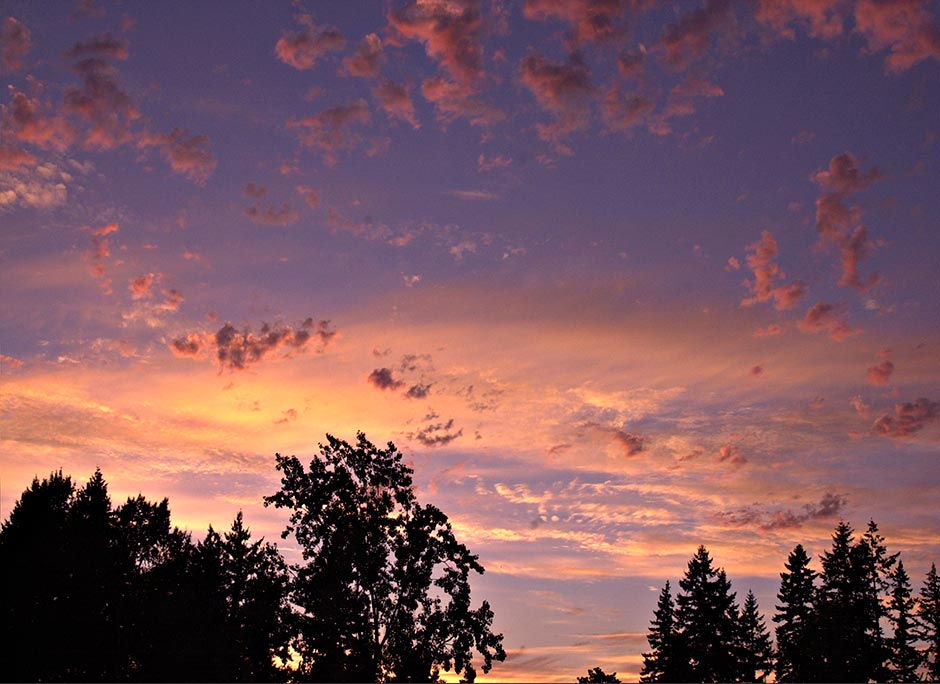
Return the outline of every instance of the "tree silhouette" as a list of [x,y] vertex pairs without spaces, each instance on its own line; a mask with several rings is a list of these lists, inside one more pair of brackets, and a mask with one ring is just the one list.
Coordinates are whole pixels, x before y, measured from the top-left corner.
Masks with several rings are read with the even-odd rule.
[[493,613],[485,600],[478,609],[471,609],[469,572],[483,573],[483,568],[465,546],[457,542],[446,516],[432,505],[420,506],[413,495],[412,472],[392,443],[380,450],[360,432],[355,446],[329,435],[307,471],[296,457],[276,455],[277,469],[283,473],[280,491],[264,499],[265,504],[291,509],[290,523],[281,536],[294,535],[302,549],[305,563],[298,568],[291,586],[291,600],[301,611],[295,647],[301,658],[299,676],[336,681],[434,681],[441,669],[452,670],[472,682],[477,674],[471,658],[474,649],[483,656],[482,670],[488,672],[494,660],[505,660],[501,634],[491,633]]
[[685,576],[679,582],[682,593],[678,594],[676,614],[679,638],[687,656],[690,669],[688,680],[704,682],[735,681],[739,673],[739,664],[735,647],[737,632],[738,607],[735,602],[735,595],[724,571],[713,567],[710,555],[704,546],[700,546],[689,563]]
[[789,555],[785,567],[787,572],[780,573],[781,583],[777,597],[779,602],[773,620],[777,625],[775,630],[777,643],[775,670],[777,682],[799,682],[818,681],[816,618],[814,606],[816,573],[808,567],[810,560],[802,545],[798,544]]
[[740,681],[751,682],[764,682],[773,669],[773,659],[774,653],[769,633],[759,610],[756,598],[752,591],[748,591],[739,619],[737,644],[740,673]]
[[688,681],[690,677],[687,665],[687,659],[677,632],[675,605],[671,592],[670,582],[667,580],[660,594],[647,637],[651,650],[642,654],[644,662],[640,673],[642,682],[675,682]]
[[616,672],[611,673],[607,673],[600,667],[596,667],[588,670],[587,676],[578,676],[577,681],[580,684],[620,684],[620,680],[616,676]]
[[935,564],[932,564],[919,593],[919,598],[917,606],[917,613],[921,626],[918,635],[927,645],[924,654],[927,665],[927,673],[930,681],[940,681],[940,581]]
[[915,606],[912,598],[910,581],[902,562],[898,563],[891,576],[892,582],[888,618],[893,627],[893,635],[888,642],[888,671],[889,681],[900,682],[909,682],[918,680],[917,671],[923,659],[922,655],[915,646],[917,626],[914,611]]

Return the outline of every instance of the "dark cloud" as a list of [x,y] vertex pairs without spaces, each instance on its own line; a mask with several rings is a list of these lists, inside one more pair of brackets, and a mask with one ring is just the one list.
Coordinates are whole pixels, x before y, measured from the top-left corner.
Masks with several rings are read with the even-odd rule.
[[756,16],[757,21],[771,29],[774,38],[795,39],[796,35],[793,25],[804,27],[810,36],[822,39],[830,39],[839,36],[843,31],[843,19],[840,10],[844,3],[840,0],[759,0]]
[[404,386],[404,382],[395,378],[393,370],[386,367],[381,367],[373,370],[368,376],[367,381],[375,387],[381,390],[396,390]]
[[867,228],[860,223],[862,214],[860,207],[847,202],[856,193],[866,189],[872,183],[882,177],[881,171],[875,167],[864,173],[859,170],[856,158],[849,151],[832,157],[827,170],[818,171],[812,178],[824,190],[816,201],[816,225],[822,245],[832,244],[838,248],[841,258],[841,277],[839,283],[864,291],[879,283],[881,278],[877,272],[866,278],[860,277],[859,266],[874,246],[869,238]]
[[[463,429],[453,431],[454,423],[454,419],[450,419],[445,422],[429,422],[414,433],[408,433],[407,437],[417,441],[428,448],[444,446],[463,435]],[[425,421],[433,421],[437,416],[433,411],[425,417]]]
[[536,51],[523,58],[520,69],[522,83],[530,90],[540,104],[554,116],[552,124],[537,124],[539,138],[554,145],[556,151],[564,152],[568,149],[562,144],[562,140],[574,131],[584,128],[588,124],[591,104],[597,92],[591,80],[590,70],[578,54],[573,54],[564,62],[552,62]]
[[482,24],[479,0],[409,0],[400,9],[392,11],[388,17],[390,26],[403,37],[423,43],[429,57],[435,60],[457,81],[466,84],[476,80],[481,73],[482,48],[480,43]]
[[427,384],[417,383],[410,387],[405,394],[405,397],[411,399],[424,399],[429,395],[431,386],[433,386],[429,383]]
[[28,54],[32,47],[31,34],[28,28],[18,20],[13,17],[6,17],[0,29],[0,63],[6,71],[15,71],[21,67],[23,58]]
[[362,143],[362,137],[352,130],[354,126],[368,124],[371,120],[371,112],[365,100],[360,99],[355,102],[330,108],[315,115],[287,122],[288,127],[299,129],[298,138],[302,144],[317,151],[322,155],[324,162],[331,166],[336,165],[340,151],[355,149]]
[[526,0],[523,10],[525,17],[531,19],[557,19],[571,24],[571,41],[576,45],[586,42],[600,43],[613,40],[623,35],[626,28],[618,23],[628,5],[625,0]]
[[921,430],[929,423],[940,417],[940,402],[930,400],[922,397],[913,402],[906,402],[895,404],[894,414],[885,414],[876,420],[873,427],[875,432],[886,437],[906,438]]
[[239,329],[227,322],[215,333],[200,331],[187,333],[172,340],[169,345],[172,352],[177,356],[200,357],[213,351],[220,369],[241,370],[266,360],[278,360],[290,358],[311,348],[321,354],[336,334],[330,327],[330,321],[315,321],[310,317],[297,326],[262,324],[258,334],[253,333],[249,327]]
[[25,93],[14,88],[8,105],[2,105],[2,122],[0,128],[5,146],[12,150],[16,149],[8,144],[14,140],[43,148],[63,151],[74,142],[76,134],[73,128],[65,118],[59,115],[41,112],[42,106],[38,99],[31,98]]
[[655,105],[652,99],[640,93],[634,93],[622,94],[619,88],[613,87],[607,91],[601,104],[601,109],[606,125],[612,130],[627,131],[637,126],[644,124],[652,113]]
[[252,205],[245,210],[245,215],[254,222],[270,226],[286,226],[295,222],[299,217],[297,211],[285,203],[279,210],[271,206],[266,206]]
[[747,307],[759,302],[773,301],[776,310],[785,310],[793,308],[806,292],[807,286],[801,280],[795,280],[787,285],[775,285],[776,281],[786,277],[775,261],[778,254],[778,245],[769,231],[763,231],[760,241],[749,245],[746,263],[754,275],[754,281],[746,280],[745,284],[753,295],[742,300],[741,304]]
[[844,318],[845,305],[834,305],[820,301],[810,308],[803,319],[797,322],[797,328],[806,333],[813,333],[826,332],[831,339],[840,342],[861,332],[860,329],[851,328]]
[[663,60],[668,67],[677,71],[686,69],[705,54],[711,44],[713,34],[717,33],[727,23],[732,19],[733,11],[731,0],[707,0],[704,7],[688,11],[680,17],[678,22],[668,25],[656,47],[663,55]]
[[310,15],[299,15],[298,20],[306,26],[301,31],[285,31],[275,45],[275,55],[283,62],[299,70],[304,70],[313,68],[317,60],[329,52],[338,51],[345,47],[346,41],[344,36],[335,28],[320,28],[315,25]]
[[890,383],[890,379],[895,367],[891,361],[886,358],[879,363],[868,368],[868,381],[874,385],[886,385]]
[[644,451],[645,447],[645,438],[619,429],[609,431],[614,442],[620,446],[623,450],[624,456],[630,457],[638,454]]
[[120,88],[117,69],[100,57],[88,57],[75,63],[72,68],[82,79],[81,87],[69,87],[65,92],[63,108],[64,113],[75,115],[84,120],[88,127],[84,134],[84,145],[89,148],[108,150],[132,140],[131,125],[141,117],[136,101]]
[[246,183],[243,193],[247,196],[257,199],[261,199],[265,197],[267,193],[267,189],[265,186],[259,185],[253,182]]
[[755,527],[761,530],[788,529],[798,528],[810,521],[837,518],[843,511],[848,502],[845,496],[827,492],[822,497],[819,502],[804,504],[801,510],[794,511],[785,509],[772,511],[757,505],[749,506],[730,511],[724,511],[717,514],[718,518],[728,525],[736,527]]
[[141,149],[152,147],[159,149],[173,171],[185,176],[190,180],[200,185],[204,184],[212,174],[217,166],[217,162],[213,156],[205,147],[209,145],[210,139],[204,134],[191,135],[187,130],[175,128],[170,133],[162,134],[152,134],[145,131],[138,139],[137,146]]
[[420,128],[420,123],[417,118],[413,102],[406,87],[387,79],[374,88],[373,94],[381,107],[389,117],[407,122],[415,129]]
[[637,77],[641,74],[645,63],[645,53],[638,50],[625,50],[618,53],[617,58],[617,64],[618,70],[622,76],[629,78]]
[[114,38],[110,32],[93,37],[86,41],[78,42],[66,53],[67,57],[74,59],[82,59],[90,57],[104,57],[121,60],[126,60],[129,56],[127,40]]

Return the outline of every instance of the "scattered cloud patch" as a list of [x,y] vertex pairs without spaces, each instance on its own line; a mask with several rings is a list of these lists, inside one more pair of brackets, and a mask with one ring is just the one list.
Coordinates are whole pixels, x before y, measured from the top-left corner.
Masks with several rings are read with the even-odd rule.
[[940,402],[934,401],[922,397],[913,402],[906,402],[895,404],[894,414],[884,414],[875,421],[873,428],[876,433],[886,437],[903,438],[909,437],[920,431],[928,424],[940,417]]
[[839,342],[862,332],[860,329],[852,328],[845,320],[845,305],[834,305],[820,301],[810,308],[803,319],[797,322],[797,328],[806,333],[817,333],[824,332],[832,339]]

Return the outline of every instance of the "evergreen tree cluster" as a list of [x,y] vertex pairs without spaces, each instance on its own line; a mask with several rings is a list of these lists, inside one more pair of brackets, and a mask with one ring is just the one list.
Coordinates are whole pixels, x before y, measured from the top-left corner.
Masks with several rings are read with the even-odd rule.
[[935,565],[930,568],[918,597],[913,597],[911,583],[898,552],[890,555],[873,520],[858,539],[850,525],[841,521],[832,535],[832,547],[820,556],[821,571],[810,569],[811,559],[801,544],[795,547],[784,564],[774,617],[776,646],[772,645],[770,635],[751,591],[740,608],[723,569],[715,568],[707,550],[701,545],[689,563],[675,598],[668,580],[661,592],[648,635],[650,651],[644,654],[641,682],[763,682],[772,672],[777,682],[843,682],[940,680],[940,584]]
[[493,613],[487,603],[471,608],[469,574],[484,572],[476,557],[455,539],[446,516],[437,508],[416,503],[410,471],[393,445],[378,449],[361,434],[354,445],[328,436],[329,443],[306,471],[296,458],[276,456],[283,487],[264,503],[291,509],[291,522],[283,536],[293,533],[303,553],[303,563],[289,567],[275,545],[251,538],[240,511],[228,532],[220,534],[210,527],[204,539],[195,543],[190,534],[171,526],[168,499],[155,504],[139,495],[114,508],[100,469],[80,488],[61,471],[31,482],[0,529],[0,681],[437,681],[440,670],[450,670],[474,681],[473,651],[481,653],[483,672],[506,657],[501,635],[491,632]]

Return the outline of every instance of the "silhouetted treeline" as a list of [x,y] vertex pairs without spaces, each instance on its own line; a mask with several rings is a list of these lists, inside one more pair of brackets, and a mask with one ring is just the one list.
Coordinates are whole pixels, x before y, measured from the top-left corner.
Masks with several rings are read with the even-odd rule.
[[662,590],[648,635],[650,651],[644,654],[641,682],[763,682],[772,673],[779,682],[855,682],[940,680],[940,584],[935,565],[930,568],[918,597],[912,596],[911,583],[897,552],[890,555],[874,521],[859,538],[844,521],[835,528],[831,548],[820,556],[821,570],[814,571],[803,545],[797,545],[787,558],[775,607],[775,648],[753,594],[749,592],[741,607],[723,569],[715,568],[707,550],[701,545],[687,567],[675,598],[668,580]]
[[291,509],[291,522],[283,536],[293,533],[303,551],[303,563],[289,567],[273,544],[252,539],[239,511],[229,531],[221,535],[210,527],[202,542],[171,525],[167,498],[156,504],[139,495],[114,508],[100,470],[81,488],[60,471],[31,482],[0,529],[0,670],[5,681],[435,681],[442,668],[474,680],[473,650],[483,655],[483,672],[505,657],[501,635],[491,633],[493,614],[486,602],[474,610],[470,604],[469,572],[484,572],[476,557],[454,538],[447,516],[434,507],[416,503],[410,471],[393,445],[379,450],[361,434],[354,445],[332,438],[306,471],[296,458],[276,456],[283,487],[264,502]]

